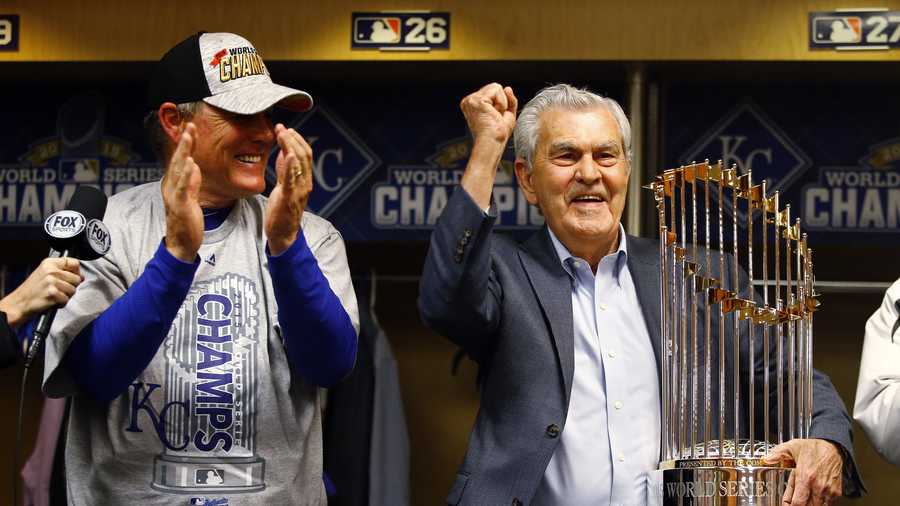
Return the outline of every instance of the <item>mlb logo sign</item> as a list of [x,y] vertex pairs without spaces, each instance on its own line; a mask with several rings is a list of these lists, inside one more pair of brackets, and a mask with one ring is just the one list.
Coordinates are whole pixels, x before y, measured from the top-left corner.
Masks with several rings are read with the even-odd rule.
[[389,11],[353,12],[351,18],[351,49],[375,49],[383,51],[429,51],[433,49],[449,49],[450,35],[450,12],[417,11]]
[[862,41],[862,19],[857,16],[818,16],[813,21],[813,38],[814,42],[827,44],[832,43],[858,43]]
[[726,167],[736,166],[740,175],[752,172],[754,181],[767,181],[767,192],[784,191],[811,166],[811,161],[763,111],[749,101],[744,101],[727,114],[708,131],[680,159],[680,163],[687,165],[693,162],[708,159],[712,161],[721,160]]
[[[319,104],[287,126],[298,131],[309,143],[313,152],[313,174],[314,186],[308,201],[308,208],[319,216],[326,218],[333,213],[368,176],[381,164],[380,160],[368,146],[334,114]],[[279,148],[276,146],[271,154],[266,177],[268,185],[272,185],[276,180],[275,164]]]
[[79,159],[61,159],[59,162],[59,181],[69,183],[96,183],[100,181],[101,165],[100,160],[95,158],[83,158]]
[[354,42],[361,44],[398,44],[401,40],[401,19],[398,17],[359,17],[354,20]]

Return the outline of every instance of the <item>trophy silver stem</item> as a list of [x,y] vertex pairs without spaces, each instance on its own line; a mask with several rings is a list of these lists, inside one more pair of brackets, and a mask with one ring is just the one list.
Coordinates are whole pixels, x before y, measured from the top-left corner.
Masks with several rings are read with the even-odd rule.
[[[704,386],[705,390],[704,441],[712,441],[711,421],[712,411],[712,372],[711,317],[712,308],[707,297],[704,304],[705,322],[705,377]],[[710,179],[707,171],[707,178],[704,185],[705,233],[706,244],[705,261],[705,277],[711,277],[711,253],[710,222]],[[708,453],[709,447],[704,446],[704,457]],[[704,292],[710,287],[704,286]]]
[[[762,252],[763,288],[763,296],[764,312],[768,313],[769,309],[768,262],[768,236],[767,238],[768,220],[767,213],[769,201],[766,197],[766,190],[767,184],[764,179],[761,184],[762,192],[761,218],[762,230]],[[763,323],[764,383],[763,407],[764,427],[763,426],[764,433],[763,438],[766,443],[770,441],[769,399],[771,390],[770,385],[770,358],[769,327],[768,323]],[[767,443],[765,449],[765,454],[768,455],[768,445]]]
[[[754,318],[747,318],[749,358],[748,377],[749,382],[748,397],[748,413],[749,447],[750,455],[755,455],[755,387],[755,359]],[[752,173],[749,169],[746,174],[747,182],[747,236],[748,240],[747,245],[748,299],[755,301],[753,283],[753,222],[754,198],[752,184]],[[753,315],[757,314],[754,309]]]
[[[680,350],[678,333],[680,318],[678,311],[676,260],[677,241],[673,240],[669,247],[670,255],[669,263],[672,269],[670,292],[672,305],[671,312],[673,316],[671,320],[672,374],[670,386],[672,405],[670,412],[672,416],[672,443],[675,458],[681,458],[682,443],[679,437],[681,424],[681,419],[683,414],[679,408],[680,400],[678,395],[679,375],[678,359]],[[676,229],[676,205],[674,191],[670,198],[670,229],[674,238]]]
[[780,289],[780,234],[779,230],[781,217],[778,209],[779,193],[775,192],[774,238],[774,262],[775,278],[774,293],[775,299],[777,320],[776,331],[777,363],[776,367],[777,383],[776,399],[777,421],[777,440],[779,444],[784,442],[784,432],[783,391],[784,355],[782,333],[781,315],[783,310]]
[[[735,310],[732,314],[733,318],[733,332],[732,336],[733,356],[734,411],[733,418],[734,430],[733,434],[734,454],[736,458],[740,439],[740,432],[739,427],[740,415],[740,342],[739,313]],[[732,224],[733,266],[731,291],[735,293],[735,297],[740,297],[739,276],[739,260],[740,256],[738,245],[738,185],[737,170],[735,166],[731,170],[732,177],[731,181],[732,199]]]
[[789,203],[786,207],[786,214],[784,235],[785,243],[785,267],[786,271],[785,286],[785,294],[788,317],[787,324],[788,354],[788,372],[787,376],[788,384],[788,440],[794,439],[796,435],[795,430],[796,411],[795,396],[795,365],[796,361],[795,322],[790,313],[795,302],[792,287],[790,221],[790,206]]
[[[805,366],[806,362],[805,322],[799,319],[806,301],[802,280],[801,249],[802,243],[799,237],[795,237],[796,245],[794,252],[795,262],[795,289],[797,297],[796,310],[798,319],[795,323],[797,335],[797,366],[798,370],[797,379],[797,417],[798,437],[806,438],[804,424],[806,409],[805,394]],[[800,221],[797,217],[794,227],[794,231],[799,231]]]
[[[667,277],[667,269],[664,264],[661,271],[662,278],[660,286],[660,298],[662,302],[661,306],[660,335],[661,341],[660,345],[661,373],[661,405],[662,409],[661,424],[661,446],[664,459],[668,460],[672,458],[668,437],[669,432],[668,369],[669,344],[668,339],[668,304],[666,295]],[[660,228],[660,258],[667,259],[666,244],[667,228],[663,224]]]
[[807,304],[806,323],[807,330],[806,337],[807,341],[806,372],[806,392],[808,409],[806,415],[805,425],[806,429],[806,437],[809,437],[813,407],[813,392],[812,388],[813,376],[812,358],[813,350],[813,318],[814,312],[818,304],[815,298],[812,253],[812,249],[807,248],[806,253],[806,261],[807,267],[805,274],[807,281],[807,292],[811,301]]
[[[696,452],[698,425],[698,379],[699,375],[698,360],[697,304],[698,269],[695,264],[692,274],[692,281],[690,285],[691,301],[691,308],[692,357],[691,380],[691,432],[690,441],[692,458],[696,457]],[[691,222],[692,250],[692,259],[695,263],[698,259],[697,242],[697,189],[698,179],[695,171],[692,175],[692,218]]]
[[[663,263],[661,271],[660,298],[660,309],[661,313],[660,328],[661,388],[661,406],[662,410],[661,423],[661,450],[664,460],[672,459],[671,448],[668,437],[669,431],[669,418],[668,381],[669,367],[668,360],[670,349],[669,345],[668,324],[670,317],[668,310],[668,301],[666,288],[668,281],[668,269],[666,263]],[[655,199],[657,203],[660,227],[660,239],[659,252],[661,260],[667,260],[668,231],[665,218],[665,190],[663,182],[658,184],[655,189]]]
[[[718,313],[719,330],[719,434],[719,456],[723,457],[725,453],[725,364],[725,315],[722,302],[718,303],[719,315]],[[721,289],[725,289],[724,283],[725,273],[724,246],[723,212],[724,190],[724,173],[718,186],[718,200],[717,198],[719,239],[718,247],[719,253],[719,274],[722,284]],[[719,163],[721,167],[721,160]]]
[[[685,189],[686,183],[683,170],[681,174],[680,197],[680,219],[681,252],[680,265],[681,271],[680,282],[680,298],[681,302],[680,321],[680,336],[681,340],[680,347],[681,352],[680,357],[681,363],[680,367],[681,375],[679,388],[680,408],[683,418],[680,427],[680,442],[683,447],[688,446],[689,434],[688,424],[691,411],[687,395],[688,371],[687,362],[688,358],[687,331],[687,315],[689,311],[686,284],[690,278],[687,267],[686,256],[686,214]],[[693,458],[693,445],[689,451],[686,456]]]

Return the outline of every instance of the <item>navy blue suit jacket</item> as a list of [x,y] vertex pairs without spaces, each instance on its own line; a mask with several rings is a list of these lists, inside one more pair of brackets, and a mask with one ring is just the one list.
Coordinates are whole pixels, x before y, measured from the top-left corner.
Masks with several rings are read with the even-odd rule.
[[[482,381],[480,409],[470,436],[468,450],[446,501],[453,505],[485,505],[530,504],[565,427],[574,371],[574,336],[571,282],[560,262],[545,226],[521,245],[505,235],[491,233],[496,217],[486,215],[461,187],[453,193],[433,233],[420,286],[419,309],[425,324],[463,348],[479,364]],[[647,357],[660,363],[660,270],[658,241],[628,236],[628,267],[633,278],[655,357]],[[840,444],[850,457],[846,462],[845,493],[854,493],[860,484],[852,460],[852,435],[849,415],[826,376],[815,373],[812,436]]]

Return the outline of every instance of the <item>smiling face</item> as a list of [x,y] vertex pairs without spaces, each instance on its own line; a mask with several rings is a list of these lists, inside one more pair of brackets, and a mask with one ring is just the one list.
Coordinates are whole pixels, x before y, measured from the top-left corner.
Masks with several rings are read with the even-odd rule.
[[624,207],[630,167],[623,147],[623,140],[615,119],[604,106],[582,110],[555,108],[546,110],[541,115],[531,172],[527,172],[523,160],[517,160],[517,173],[520,184],[529,202],[540,207],[551,230],[572,253],[592,263],[618,247],[618,229]]
[[200,201],[204,207],[224,207],[241,198],[261,193],[265,187],[265,172],[269,155],[275,141],[273,126],[266,114],[244,115],[234,114],[203,103],[198,112],[191,119],[197,127],[197,136],[192,156],[201,170],[202,178]]

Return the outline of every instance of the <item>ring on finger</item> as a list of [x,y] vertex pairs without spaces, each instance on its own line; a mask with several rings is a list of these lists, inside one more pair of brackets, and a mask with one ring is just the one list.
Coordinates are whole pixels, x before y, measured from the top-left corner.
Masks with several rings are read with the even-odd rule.
[[292,178],[295,179],[302,177],[304,173],[302,167],[299,167],[293,171],[292,174]]

